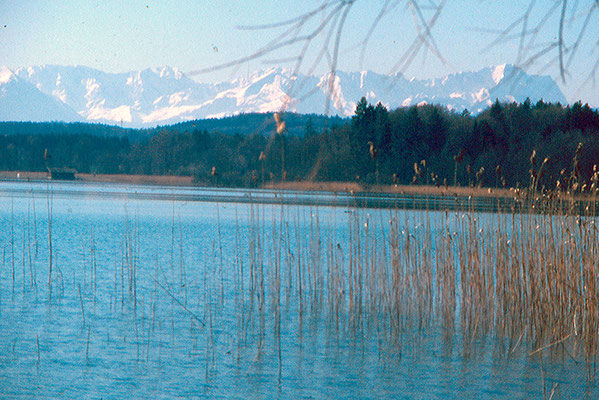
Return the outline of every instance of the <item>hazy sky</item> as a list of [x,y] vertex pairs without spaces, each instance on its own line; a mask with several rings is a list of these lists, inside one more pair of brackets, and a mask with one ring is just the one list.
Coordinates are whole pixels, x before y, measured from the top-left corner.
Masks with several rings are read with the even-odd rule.
[[[185,72],[195,71],[235,60],[251,54],[285,31],[285,27],[251,30],[245,30],[238,27],[270,24],[287,20],[323,5],[323,0],[304,1],[238,0],[214,1],[182,0],[142,1],[130,0],[110,1],[70,0],[52,1],[30,0],[0,0],[0,64],[12,68],[42,64],[84,65],[112,72],[122,72],[164,65],[176,67]],[[565,83],[561,82],[557,51],[541,52],[558,38],[561,0],[537,1],[530,14],[528,25],[517,24],[513,32],[495,43],[499,31],[508,27],[527,11],[530,0],[496,1],[470,0],[447,0],[431,32],[443,59],[443,63],[430,51],[421,51],[403,71],[407,77],[430,78],[461,71],[474,70],[493,64],[524,62],[540,51],[544,56],[525,68],[528,72],[553,75],[569,101],[581,100],[599,108],[599,75],[595,87],[589,73],[599,58],[599,12],[594,8],[581,45],[568,66],[569,74]],[[398,72],[397,64],[418,33],[414,22],[418,17],[404,0],[356,0],[347,16],[340,45],[338,68],[347,71],[367,69],[382,73]],[[195,80],[206,81],[219,80],[269,66],[294,67],[290,58],[300,53],[301,45],[294,45],[264,56],[258,60],[242,62],[235,68],[194,75]],[[565,44],[571,46],[575,41],[594,0],[570,1],[566,14],[568,18],[563,28]],[[518,58],[520,33],[525,29],[530,31],[556,3],[555,7],[534,41],[525,41],[524,50]],[[328,29],[315,38],[307,51],[302,70],[309,70],[318,54]],[[397,5],[379,21],[361,60],[361,45],[383,4]],[[315,15],[297,34],[306,34],[323,22],[326,11]],[[435,11],[426,6],[440,1],[421,0],[423,18],[430,21]],[[325,55],[315,69],[315,73],[322,73],[330,67]],[[334,47],[334,34],[328,48],[330,56]],[[334,5],[341,0],[327,0]]]

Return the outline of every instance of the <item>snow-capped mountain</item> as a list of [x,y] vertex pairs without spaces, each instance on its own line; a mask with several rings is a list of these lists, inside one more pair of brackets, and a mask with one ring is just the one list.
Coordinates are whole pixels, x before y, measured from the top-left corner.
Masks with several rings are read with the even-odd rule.
[[353,114],[356,102],[364,95],[372,104],[380,102],[389,108],[427,103],[441,104],[458,111],[468,108],[471,112],[479,112],[498,98],[501,102],[524,101],[528,96],[533,102],[542,98],[548,102],[567,102],[554,80],[547,76],[530,75],[515,66],[501,65],[474,72],[455,73],[445,77],[423,80],[407,79],[401,74],[388,76],[366,71],[347,73],[339,70],[331,80],[331,75],[315,76],[293,75],[289,69],[273,68],[256,72],[245,77],[218,83],[199,83],[175,68],[164,67],[124,73],[108,73],[82,66],[48,66],[21,68],[13,70],[0,66],[0,120],[27,121],[47,121],[52,120],[97,122],[137,127],[163,125],[194,119],[218,117],[242,113],[286,110],[301,113],[327,113],[344,116]]
[[29,82],[20,78],[7,68],[0,66],[0,121],[32,121],[36,122],[49,121],[80,121],[82,119],[70,106],[50,95],[45,94]]

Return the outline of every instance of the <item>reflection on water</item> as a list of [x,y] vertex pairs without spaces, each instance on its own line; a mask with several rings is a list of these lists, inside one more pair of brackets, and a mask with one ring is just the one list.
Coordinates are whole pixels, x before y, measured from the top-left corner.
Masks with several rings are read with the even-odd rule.
[[[467,305],[481,300],[459,286],[464,272],[456,268],[459,255],[443,251],[441,236],[456,241],[479,234],[481,246],[489,241],[486,231],[502,225],[509,232],[510,216],[357,208],[345,195],[234,190],[67,183],[4,183],[0,183],[0,385],[5,398],[37,397],[42,398],[176,398],[183,397],[420,398],[598,398],[595,361],[568,340],[542,351],[534,339],[540,337],[538,331],[518,330],[509,314],[492,305],[492,323]],[[465,234],[469,217],[477,218],[479,230]],[[437,268],[455,262],[455,270]],[[434,264],[440,256],[447,262]]]

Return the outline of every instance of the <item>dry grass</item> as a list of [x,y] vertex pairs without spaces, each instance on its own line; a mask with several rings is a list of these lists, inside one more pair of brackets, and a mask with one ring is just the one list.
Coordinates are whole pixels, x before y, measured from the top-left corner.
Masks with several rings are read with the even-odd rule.
[[25,180],[29,179],[33,179],[37,180],[42,179],[48,179],[48,172],[40,172],[18,171],[0,171],[0,180],[8,180],[21,179]]
[[77,178],[84,181],[97,182],[122,183],[144,185],[180,186],[192,186],[192,178],[188,176],[151,175],[135,175],[117,174],[113,175],[101,174],[77,174]]
[[265,185],[264,188],[282,190],[323,191],[335,192],[356,193],[382,193],[408,195],[453,196],[466,197],[470,196],[477,197],[510,198],[514,196],[513,191],[506,189],[470,187],[450,187],[427,185],[364,185],[354,182],[324,182],[302,181],[292,181]]
[[[91,182],[124,183],[128,184],[151,185],[174,186],[193,186],[192,177],[188,176],[156,175],[139,175],[117,174],[94,174],[76,173],[76,179],[80,181]],[[0,180],[12,180],[16,179],[25,180],[29,179],[34,180],[41,180],[50,179],[47,172],[10,171],[0,171]]]

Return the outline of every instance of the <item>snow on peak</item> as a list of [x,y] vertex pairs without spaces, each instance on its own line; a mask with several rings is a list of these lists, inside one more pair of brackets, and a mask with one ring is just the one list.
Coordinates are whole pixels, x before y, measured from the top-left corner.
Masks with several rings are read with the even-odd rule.
[[110,120],[118,123],[127,122],[132,122],[131,107],[126,105],[121,106],[113,108],[105,108],[105,100],[103,100],[98,104],[94,105],[87,114],[87,119],[92,121],[105,120]]
[[328,73],[321,77],[317,85],[323,93],[325,93],[331,102],[337,113],[341,115],[351,115],[354,111],[354,107],[351,102],[349,102],[345,99],[342,82],[339,73]]
[[502,64],[497,66],[493,69],[492,76],[493,81],[497,84],[504,78],[506,64]]
[[161,78],[170,77],[174,78],[175,79],[181,79],[183,75],[182,73],[179,69],[167,66],[164,66],[153,69],[153,72]]
[[367,71],[361,71],[360,74],[360,89],[363,89],[364,87],[364,79],[368,73]]
[[271,67],[256,71],[250,74],[245,78],[240,78],[239,82],[243,84],[253,84],[265,80],[266,78],[275,79],[279,76],[285,76],[289,77],[293,75],[292,71],[289,69],[277,67]]
[[9,82],[14,75],[12,71],[5,66],[0,66],[0,84],[3,84]]
[[481,89],[474,93],[472,93],[472,97],[478,102],[482,102],[485,100],[489,99],[490,95],[489,91],[485,88],[481,88]]
[[174,93],[169,96],[169,104],[172,105],[176,105],[180,103],[189,99],[189,95],[185,92],[181,91],[181,92]]

